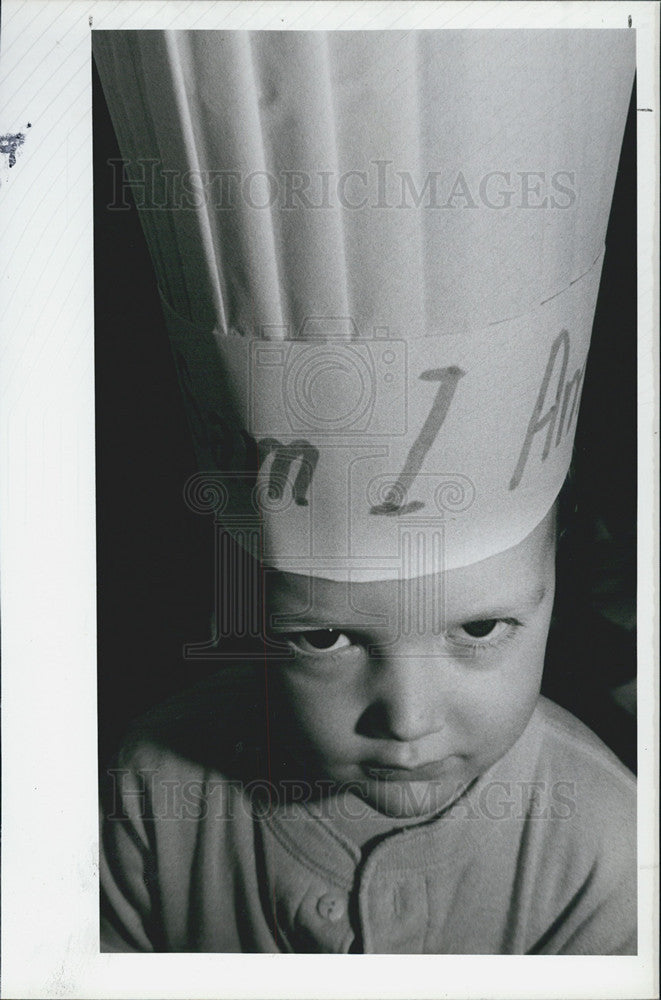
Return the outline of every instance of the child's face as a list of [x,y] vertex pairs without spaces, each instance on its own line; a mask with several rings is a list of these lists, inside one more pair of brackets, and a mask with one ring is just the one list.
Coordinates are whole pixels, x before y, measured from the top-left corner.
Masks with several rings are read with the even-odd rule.
[[[424,817],[441,809],[465,786],[503,756],[524,730],[538,697],[554,593],[555,519],[553,511],[520,545],[479,563],[411,581],[346,584],[276,572],[267,574],[267,610],[271,633],[285,636],[293,656],[278,663],[268,676],[287,706],[283,714],[284,740],[310,779],[329,779],[353,792],[390,817]],[[288,620],[279,622],[273,617],[285,615]]]

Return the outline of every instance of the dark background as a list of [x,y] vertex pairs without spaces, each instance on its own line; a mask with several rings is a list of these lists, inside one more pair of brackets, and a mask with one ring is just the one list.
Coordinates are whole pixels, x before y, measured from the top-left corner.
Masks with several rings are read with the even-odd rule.
[[[97,74],[93,66],[95,240],[94,245],[95,286],[99,759],[106,764],[129,719],[220,666],[220,661],[183,659],[183,644],[208,640],[213,599],[214,530],[211,518],[190,512],[183,500],[183,484],[197,470],[152,268],[136,209],[112,210],[114,169],[108,163],[120,155]],[[631,711],[635,658],[636,412],[636,198],[634,89],[608,230],[606,254],[577,435],[571,482],[563,491],[557,594],[543,687],[544,692],[588,723],[631,767],[635,767],[635,718]]]

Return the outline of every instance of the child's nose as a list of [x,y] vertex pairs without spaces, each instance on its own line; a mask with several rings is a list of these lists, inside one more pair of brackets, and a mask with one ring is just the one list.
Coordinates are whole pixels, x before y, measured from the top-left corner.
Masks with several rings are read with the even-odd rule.
[[400,652],[396,655],[381,656],[374,660],[374,685],[371,691],[370,704],[362,720],[363,731],[369,730],[371,736],[406,742],[413,742],[439,731],[442,727],[446,709],[447,693],[443,691],[438,658],[417,653]]

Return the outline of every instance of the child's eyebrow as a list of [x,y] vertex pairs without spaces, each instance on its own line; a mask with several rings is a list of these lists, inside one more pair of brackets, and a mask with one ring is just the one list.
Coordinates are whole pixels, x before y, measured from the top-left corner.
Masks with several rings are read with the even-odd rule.
[[322,631],[357,632],[366,626],[355,623],[338,623],[333,621],[303,620],[299,618],[293,618],[289,619],[285,616],[281,615],[273,616],[282,619],[281,621],[271,622],[266,622],[272,632],[280,634]]
[[[330,619],[319,619],[276,613],[267,624],[271,632],[281,634],[311,632],[329,630],[348,633],[360,634],[372,629],[377,630],[388,625],[385,616],[371,623],[365,620],[340,622]],[[447,622],[446,628],[452,628],[467,623],[512,617],[519,613],[535,609],[540,605],[547,593],[547,585],[540,585],[530,593],[521,593],[496,604],[485,605],[459,614],[452,615],[452,619]]]
[[547,591],[546,585],[540,585],[530,593],[514,595],[498,603],[485,605],[467,614],[453,616],[456,623],[465,623],[498,619],[505,619],[514,615],[518,612],[532,610],[538,607],[545,598]]

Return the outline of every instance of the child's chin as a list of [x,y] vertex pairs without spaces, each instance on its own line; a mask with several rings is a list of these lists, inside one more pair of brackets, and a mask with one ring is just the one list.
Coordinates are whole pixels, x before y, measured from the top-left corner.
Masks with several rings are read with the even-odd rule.
[[375,780],[368,783],[365,790],[365,797],[371,806],[388,817],[400,819],[422,819],[429,818],[451,805],[464,792],[465,786],[457,781],[381,781]]

